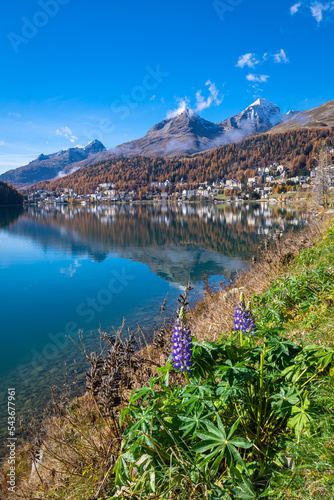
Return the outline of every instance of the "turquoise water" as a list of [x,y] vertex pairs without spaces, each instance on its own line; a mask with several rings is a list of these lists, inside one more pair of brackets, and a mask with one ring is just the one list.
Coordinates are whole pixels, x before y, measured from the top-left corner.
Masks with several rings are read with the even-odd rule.
[[54,383],[62,386],[65,362],[70,380],[76,359],[80,382],[84,379],[85,365],[84,356],[68,337],[78,340],[78,330],[83,331],[88,350],[98,349],[97,328],[109,331],[120,326],[124,317],[130,329],[140,325],[147,335],[158,323],[157,315],[161,304],[167,294],[167,315],[176,309],[178,296],[190,279],[194,287],[193,302],[201,296],[203,273],[216,283],[224,283],[247,266],[251,257],[257,254],[263,234],[272,234],[279,225],[285,230],[301,226],[307,214],[261,204],[253,205],[200,206],[196,205],[163,206],[125,205],[71,208],[66,206],[45,208],[31,207],[24,210],[12,209],[0,210],[0,309],[1,319],[0,342],[0,403],[4,404],[7,387],[16,387],[19,411],[24,415],[31,409],[42,409],[50,397],[51,371]]

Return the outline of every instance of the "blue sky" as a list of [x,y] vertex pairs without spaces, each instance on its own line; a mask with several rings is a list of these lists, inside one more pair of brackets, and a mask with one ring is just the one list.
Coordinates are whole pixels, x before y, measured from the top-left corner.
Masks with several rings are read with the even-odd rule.
[[280,106],[282,111],[310,109],[334,98],[333,30],[334,1],[289,1],[271,2],[260,0],[171,0],[164,2],[149,0],[122,2],[98,0],[12,0],[3,4],[0,22],[0,51],[2,72],[0,83],[0,172],[25,164],[41,153],[49,153],[79,145],[85,145],[96,138],[102,141],[108,148],[144,135],[150,127],[180,107],[188,105],[206,119],[217,122],[239,112],[259,97],[264,97]]

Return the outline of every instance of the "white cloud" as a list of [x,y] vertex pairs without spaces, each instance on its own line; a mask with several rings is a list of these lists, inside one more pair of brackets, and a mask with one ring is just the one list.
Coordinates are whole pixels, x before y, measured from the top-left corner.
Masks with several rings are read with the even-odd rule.
[[167,111],[167,117],[168,119],[177,117],[181,114],[188,108],[190,115],[196,112],[200,112],[213,106],[218,106],[222,103],[223,99],[223,95],[220,94],[215,83],[209,80],[204,84],[208,87],[209,92],[209,96],[206,98],[202,95],[202,91],[200,90],[196,92],[196,105],[194,109],[190,108],[190,99],[187,97],[180,98],[176,98],[178,105],[177,109]]
[[260,61],[256,59],[255,54],[251,53],[247,53],[245,54],[240,56],[236,65],[236,66],[240,68],[244,68],[246,66],[251,68],[255,68],[256,65],[259,64]]
[[274,53],[265,52],[262,57],[258,57],[255,53],[248,53],[241,56],[240,57],[236,66],[240,68],[248,67],[251,68],[255,68],[255,66],[259,64],[263,64],[273,58],[275,63],[285,63],[289,62],[289,60],[284,49],[281,49],[280,52],[273,54]]
[[251,82],[262,82],[262,83],[267,81],[269,77],[268,75],[264,75],[248,74],[246,77],[247,80]]
[[153,95],[150,99],[150,101],[154,101],[156,99],[156,95]]
[[9,112],[8,115],[10,117],[14,117],[18,118],[21,117],[21,114],[13,112]]
[[293,15],[297,13],[302,4],[303,3],[299,2],[291,6],[290,10],[290,14]]
[[189,100],[186,96],[185,98],[176,98],[176,100],[178,103],[178,108],[175,110],[169,110],[167,113],[167,118],[174,118],[178,116],[184,112],[187,108],[189,104],[190,101]]
[[306,2],[299,2],[291,6],[290,10],[291,16],[302,10],[299,8],[304,7],[311,12],[311,14],[319,25],[324,19],[324,12],[330,12],[334,10],[334,1],[329,2],[311,1]]
[[6,145],[5,141],[1,140],[0,141],[0,146],[5,146]]
[[288,63],[289,61],[289,60],[284,50],[285,49],[281,49],[279,53],[273,55],[275,63]]
[[311,13],[312,15],[316,20],[319,24],[323,19],[323,12],[329,10],[330,8],[330,4],[324,4],[320,2],[316,1],[317,2],[313,2],[310,6]]
[[210,96],[206,99],[203,97],[201,91],[196,92],[196,107],[195,111],[200,112],[204,110],[205,109],[210,108],[213,104],[214,106],[218,106],[222,103],[223,99],[223,96],[220,96],[217,88],[215,83],[211,82],[211,80],[208,80],[205,85],[209,87]]
[[75,143],[78,139],[72,132],[70,128],[66,126],[64,127],[60,127],[60,128],[56,130],[56,135],[60,136],[64,136],[67,139],[72,143]]

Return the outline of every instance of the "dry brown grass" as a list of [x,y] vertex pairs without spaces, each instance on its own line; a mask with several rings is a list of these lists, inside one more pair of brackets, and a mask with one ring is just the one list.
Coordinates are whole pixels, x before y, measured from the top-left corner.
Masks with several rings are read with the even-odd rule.
[[290,263],[297,254],[313,245],[315,241],[325,233],[327,225],[321,220],[316,219],[302,231],[297,233],[291,233],[281,239],[281,235],[277,233],[275,240],[271,243],[265,242],[262,251],[262,257],[259,262],[253,264],[251,268],[239,275],[233,284],[218,292],[212,293],[207,293],[203,301],[198,304],[190,313],[189,317],[192,333],[199,341],[207,340],[217,341],[223,333],[233,330],[233,316],[235,308],[239,300],[240,292],[244,293],[246,304],[255,293],[260,295],[265,292],[276,279],[286,274]]

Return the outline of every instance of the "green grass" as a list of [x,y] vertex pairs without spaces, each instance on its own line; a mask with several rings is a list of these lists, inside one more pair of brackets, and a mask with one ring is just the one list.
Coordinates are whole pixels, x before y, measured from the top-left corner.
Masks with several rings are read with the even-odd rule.
[[231,199],[231,196],[226,196],[223,194],[217,194],[216,196],[215,194],[215,199],[226,201]]

